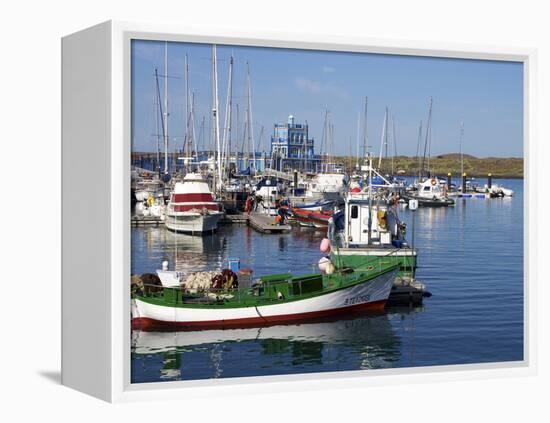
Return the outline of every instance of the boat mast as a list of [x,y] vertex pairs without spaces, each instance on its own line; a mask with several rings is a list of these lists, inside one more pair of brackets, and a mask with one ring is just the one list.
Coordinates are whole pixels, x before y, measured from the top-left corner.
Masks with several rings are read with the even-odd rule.
[[392,165],[392,177],[394,174],[394,161],[397,155],[396,139],[395,124],[395,118],[393,114],[392,115],[392,138],[393,146]]
[[382,131],[380,150],[379,154],[378,169],[380,170],[381,168],[383,149],[385,143],[386,147],[386,157],[387,155],[387,121],[388,109],[386,106],[385,112]]
[[261,143],[263,138],[264,130],[264,126],[262,125],[261,127],[259,136],[258,141],[256,146],[256,150],[259,151],[261,146]]
[[195,148],[195,157],[199,157],[199,150],[197,144],[197,139],[195,136],[195,94],[194,91],[191,95],[191,139]]
[[156,161],[156,171],[160,178],[160,140],[159,115],[158,92],[158,75],[157,68],[155,68],[155,78],[154,91],[155,89],[154,98],[155,121],[156,133],[157,142]]
[[[430,98],[429,108],[428,119],[426,129],[426,136],[424,146],[424,152],[422,160],[421,172],[421,176],[423,174],[427,151],[428,147],[429,135],[431,131],[431,123],[432,109],[432,105],[433,101],[431,96]],[[429,158],[428,160],[428,172],[429,170]]]
[[199,147],[205,148],[204,134],[205,130],[205,116],[203,116],[201,120],[201,123],[199,131],[199,135],[197,143],[197,157],[198,155],[198,151]]
[[232,108],[232,81],[233,59],[233,55],[230,58],[227,95],[225,115],[224,131],[223,140],[223,148],[222,146],[223,154],[223,173],[225,176],[227,171],[230,153],[231,137]]
[[460,126],[460,148],[461,168],[461,179],[464,175],[464,169],[463,152],[463,148],[464,128],[464,123],[465,122],[461,121]]
[[365,158],[367,158],[368,150],[368,129],[367,125],[368,121],[367,122],[368,102],[368,96],[365,97],[364,119],[363,143],[363,154]]
[[421,177],[421,164],[420,151],[420,147],[422,136],[422,121],[420,121],[419,128],[417,143],[416,158],[417,156],[418,164],[418,180],[420,183]]
[[368,217],[367,244],[369,245],[371,244],[372,220],[372,159],[370,153],[367,152],[368,172],[369,170],[368,177]]
[[186,152],[190,153],[190,145],[191,141],[190,134],[190,120],[191,116],[190,115],[191,109],[190,105],[189,84],[189,69],[188,56],[186,52],[185,57],[185,80],[186,94],[185,117],[186,126],[185,139],[185,144],[184,149],[188,150]]
[[360,135],[360,111],[358,111],[357,116],[357,130],[356,149],[356,166],[355,164],[356,169],[359,169],[359,155]]
[[[327,151],[328,149],[328,118],[329,112],[327,107],[325,110],[325,115],[322,135],[320,151],[321,159],[323,162],[323,148],[325,147],[325,143],[327,143]],[[323,163],[321,163],[321,172],[325,172],[326,174],[328,167],[328,155],[329,154],[325,153],[324,166],[324,171],[323,168]]]
[[164,85],[164,174],[168,174],[168,153],[169,143],[168,120],[169,115],[168,110],[168,42],[165,40],[164,57],[165,78]]
[[385,146],[385,156],[384,156],[387,160],[388,156],[388,126],[389,116],[388,107],[386,107],[385,116],[385,138],[384,142]]
[[[158,121],[159,113],[162,118],[161,123],[163,143],[166,141],[166,133],[165,128],[164,113],[162,105],[162,101],[160,92],[160,88],[158,76],[158,70],[156,67],[155,70],[156,88],[158,109],[157,114],[157,123]],[[158,162],[158,166],[159,178],[160,176],[160,142],[158,139],[158,148],[157,152]],[[165,164],[166,166],[166,161]]]
[[248,138],[249,146],[251,146],[253,159],[251,169],[252,174],[252,165],[254,168],[254,173],[256,173],[255,152],[254,136],[253,131],[252,116],[251,93],[251,84],[250,77],[249,62],[246,63],[247,67],[247,99],[248,103],[247,108],[248,118],[247,116],[248,126]]
[[217,175],[218,179],[222,184],[221,153],[219,131],[218,98],[217,66],[217,59],[216,46],[214,43],[212,46],[212,123],[213,143],[215,143],[217,150]]

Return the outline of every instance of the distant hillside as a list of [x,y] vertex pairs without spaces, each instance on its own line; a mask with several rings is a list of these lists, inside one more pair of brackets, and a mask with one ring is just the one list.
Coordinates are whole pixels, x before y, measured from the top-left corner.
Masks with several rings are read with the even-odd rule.
[[[492,157],[478,158],[474,156],[464,154],[464,171],[468,176],[477,177],[487,176],[490,172],[494,177],[509,178],[523,178],[523,158],[510,157],[512,158]],[[461,170],[460,153],[452,153],[437,156],[430,158],[430,167],[436,175],[443,176],[450,172],[455,176],[459,176]],[[398,156],[394,158],[393,167],[396,172],[401,171],[406,175],[413,175],[418,173],[419,163],[422,159],[417,157]],[[392,168],[392,158],[382,159],[382,173],[390,173]],[[338,161],[348,168],[355,165],[355,158],[345,157],[339,157]],[[426,159],[425,168],[427,168],[428,159]]]

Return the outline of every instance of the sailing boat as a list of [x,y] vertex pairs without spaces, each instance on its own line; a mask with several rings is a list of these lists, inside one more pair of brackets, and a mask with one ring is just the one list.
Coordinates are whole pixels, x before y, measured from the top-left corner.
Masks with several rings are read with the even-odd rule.
[[[414,190],[410,190],[401,196],[407,203],[411,200],[417,200],[419,206],[434,207],[443,207],[452,206],[456,203],[453,199],[449,198],[448,191],[445,181],[441,180],[432,174],[430,167],[431,145],[431,126],[433,99],[430,97],[429,109],[424,146],[424,151],[419,171],[419,178],[414,187]],[[423,177],[426,163],[427,161],[427,177]],[[419,133],[419,145],[421,136],[422,126],[420,126]]]

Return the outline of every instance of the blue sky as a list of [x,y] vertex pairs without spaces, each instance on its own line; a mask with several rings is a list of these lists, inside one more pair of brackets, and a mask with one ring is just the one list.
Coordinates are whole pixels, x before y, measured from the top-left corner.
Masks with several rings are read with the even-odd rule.
[[[330,113],[330,120],[334,127],[334,154],[343,155],[356,152],[358,113],[363,121],[364,99],[368,95],[368,134],[371,151],[378,155],[386,105],[395,119],[397,154],[416,155],[419,122],[427,122],[429,98],[433,97],[432,134],[432,155],[459,152],[460,121],[464,121],[464,153],[478,156],[519,157],[523,156],[523,68],[521,63],[420,57],[229,46],[217,46],[220,125],[223,125],[230,54],[234,54],[233,104],[239,105],[241,135],[246,104],[246,62],[250,63],[254,133],[257,144],[262,125],[264,130],[259,150],[268,151],[274,122],[286,122],[289,114],[294,115],[297,123],[309,122],[310,135],[315,138],[316,153],[319,153],[326,108]],[[211,44],[168,43],[169,117],[170,142],[181,147],[185,129],[185,94],[184,61],[187,52],[190,71],[190,90],[195,93],[197,137],[202,117],[206,120],[204,145],[198,149],[209,148],[211,81]],[[132,46],[132,133],[135,151],[156,151],[154,71],[156,66],[160,75],[164,75],[164,42],[134,40]],[[160,79],[160,87],[163,92],[164,77]]]

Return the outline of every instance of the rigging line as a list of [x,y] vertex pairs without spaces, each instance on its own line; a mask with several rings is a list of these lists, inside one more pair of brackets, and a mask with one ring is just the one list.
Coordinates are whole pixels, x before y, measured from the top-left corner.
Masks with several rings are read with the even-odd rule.
[[259,317],[266,323],[268,323],[268,320],[263,317],[265,316],[261,316],[263,315],[259,312],[257,305],[254,305],[254,307]]

